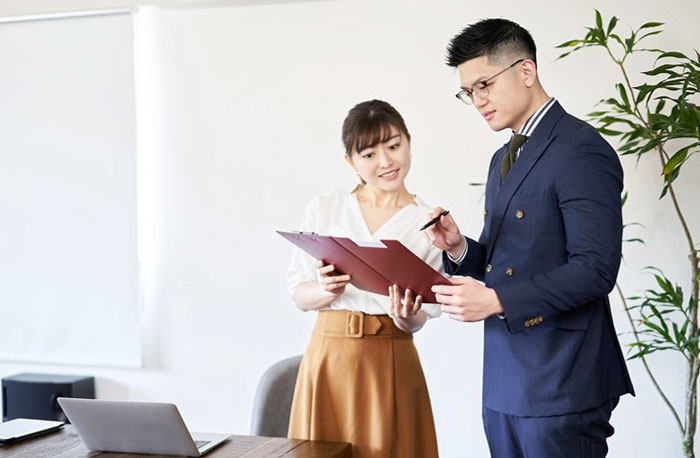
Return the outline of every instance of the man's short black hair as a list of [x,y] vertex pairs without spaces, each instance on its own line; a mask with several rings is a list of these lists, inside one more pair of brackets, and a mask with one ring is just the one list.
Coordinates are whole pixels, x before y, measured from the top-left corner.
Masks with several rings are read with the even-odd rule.
[[526,58],[536,62],[536,45],[530,33],[518,24],[506,19],[493,18],[482,20],[465,28],[449,42],[447,53],[447,65],[456,67],[465,62],[485,55],[489,60],[505,65],[507,62],[500,62],[505,57]]

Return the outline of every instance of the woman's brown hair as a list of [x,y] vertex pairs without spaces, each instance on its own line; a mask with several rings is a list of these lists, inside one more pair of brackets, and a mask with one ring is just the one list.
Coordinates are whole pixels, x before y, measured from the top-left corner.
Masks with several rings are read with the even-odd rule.
[[410,143],[410,135],[402,117],[396,109],[387,102],[375,99],[359,103],[348,112],[342,127],[342,139],[347,155],[351,156],[353,152],[359,152],[367,148],[373,147],[380,143],[386,142],[391,137],[391,127],[398,129]]

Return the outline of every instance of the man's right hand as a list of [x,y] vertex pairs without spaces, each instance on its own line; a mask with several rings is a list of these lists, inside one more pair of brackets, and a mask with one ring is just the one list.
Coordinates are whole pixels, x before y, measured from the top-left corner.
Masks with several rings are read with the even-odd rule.
[[[460,232],[458,227],[450,214],[441,217],[439,221],[425,230],[426,237],[431,244],[437,248],[448,252],[454,258],[459,258],[464,251],[465,247],[466,241]],[[440,207],[436,207],[429,217],[431,219],[437,217],[444,209]]]

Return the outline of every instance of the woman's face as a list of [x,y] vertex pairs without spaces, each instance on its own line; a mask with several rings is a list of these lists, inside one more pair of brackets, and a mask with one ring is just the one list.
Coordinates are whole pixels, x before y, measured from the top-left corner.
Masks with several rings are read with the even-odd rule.
[[351,156],[345,156],[349,164],[358,172],[360,177],[370,186],[386,191],[392,191],[400,189],[403,185],[411,165],[410,154],[410,144],[407,138],[396,128],[391,125],[389,137],[386,141],[360,151],[353,151]]

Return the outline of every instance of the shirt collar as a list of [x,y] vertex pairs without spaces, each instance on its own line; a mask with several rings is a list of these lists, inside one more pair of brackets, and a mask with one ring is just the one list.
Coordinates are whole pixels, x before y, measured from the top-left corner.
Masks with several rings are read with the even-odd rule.
[[530,137],[546,113],[556,100],[551,96],[542,106],[538,108],[534,114],[525,122],[518,133]]

